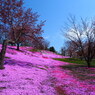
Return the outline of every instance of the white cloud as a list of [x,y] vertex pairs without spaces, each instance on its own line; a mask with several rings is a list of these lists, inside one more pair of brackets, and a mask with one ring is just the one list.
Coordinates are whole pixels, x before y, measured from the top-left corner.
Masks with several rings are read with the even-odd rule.
[[44,38],[48,40],[50,37],[48,36],[44,36]]

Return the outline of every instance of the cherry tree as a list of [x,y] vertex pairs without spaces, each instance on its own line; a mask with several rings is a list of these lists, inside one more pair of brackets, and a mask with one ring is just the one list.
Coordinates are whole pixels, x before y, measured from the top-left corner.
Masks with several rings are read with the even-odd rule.
[[[29,8],[29,9],[24,8],[23,5],[23,3],[24,5],[23,0],[0,0],[0,34],[3,36],[0,36],[0,39],[4,40],[3,44],[4,43],[3,45],[2,43],[2,48],[0,55],[2,58],[0,59],[3,59],[4,58],[3,56],[5,55],[6,49],[5,49],[7,45],[7,44],[10,40],[11,42],[13,41],[17,46],[17,50],[19,50],[19,44],[27,40],[32,42],[32,41],[36,40],[35,41],[39,40],[40,42],[40,39],[43,39],[42,35],[43,31],[42,28],[44,25],[44,21],[40,21],[40,23],[38,19],[39,15],[37,13],[32,11],[33,10]],[[3,62],[0,62],[1,64]],[[3,53],[2,50],[4,51]],[[3,60],[0,60],[1,61]]]
[[39,23],[38,24],[38,19],[39,15],[35,12],[31,11],[33,10],[29,8],[30,9],[25,9],[23,6],[23,0],[7,0],[0,2],[0,8],[1,6],[0,12],[0,16],[1,20],[0,20],[2,28],[1,27],[0,31],[2,31],[4,40],[5,39],[9,39],[15,41],[15,42],[17,46],[17,50],[19,50],[19,44],[26,40],[30,40],[31,41],[35,39],[38,39],[42,37],[41,35],[43,31],[42,28],[43,24],[44,26],[44,21],[42,21]]

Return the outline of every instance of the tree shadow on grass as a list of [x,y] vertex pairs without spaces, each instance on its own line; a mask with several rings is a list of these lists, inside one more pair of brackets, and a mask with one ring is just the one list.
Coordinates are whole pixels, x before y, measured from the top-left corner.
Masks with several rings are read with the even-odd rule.
[[95,81],[92,80],[95,80],[95,66],[93,66],[90,68],[86,67],[88,66],[82,65],[77,65],[73,64],[75,65],[69,65],[61,66],[62,69],[69,70],[72,72],[70,73],[74,75],[74,77],[75,77],[81,81],[86,81],[91,84],[93,84],[94,83],[95,85]]

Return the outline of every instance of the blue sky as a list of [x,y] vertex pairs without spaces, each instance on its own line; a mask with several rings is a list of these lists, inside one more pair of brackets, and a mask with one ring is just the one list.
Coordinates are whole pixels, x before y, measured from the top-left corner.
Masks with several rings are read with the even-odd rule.
[[50,46],[54,46],[57,51],[61,50],[60,49],[64,44],[65,39],[62,35],[61,29],[62,29],[63,26],[64,28],[64,24],[67,20],[68,15],[71,14],[77,16],[75,17],[91,18],[95,16],[95,0],[24,0],[25,6],[27,8],[32,8],[34,12],[38,12],[39,16],[40,14],[39,20],[46,20],[45,26],[43,27],[44,31],[43,35],[46,39],[46,40],[50,41]]

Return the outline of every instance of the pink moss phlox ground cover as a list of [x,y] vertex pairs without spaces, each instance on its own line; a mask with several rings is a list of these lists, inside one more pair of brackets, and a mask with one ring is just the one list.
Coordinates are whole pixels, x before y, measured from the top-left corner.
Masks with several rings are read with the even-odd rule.
[[[42,50],[44,51],[36,52],[35,53],[28,51],[33,48],[31,47],[20,47],[21,51],[17,51],[15,46],[8,46],[6,54],[6,57],[9,57],[7,58],[5,58],[5,68],[4,70],[0,70],[0,95],[95,95],[95,86],[94,84],[90,84],[86,81],[81,81],[77,78],[73,76],[72,72],[69,70],[63,69],[59,66],[67,65],[70,64],[70,63],[54,60],[51,58],[68,58],[48,51]],[[94,68],[89,68],[92,70],[94,70]],[[0,44],[0,48],[1,50],[1,46]],[[95,80],[94,78],[93,81]]]
[[62,88],[64,88],[62,89],[66,91],[65,94],[68,95],[95,95],[95,85],[94,84],[90,85],[86,82],[82,81],[79,80],[69,73],[71,72],[67,70],[63,70],[63,71],[59,68],[58,67],[56,68],[52,71],[52,76],[56,78],[57,80],[55,84],[57,85],[55,86],[58,86]]

